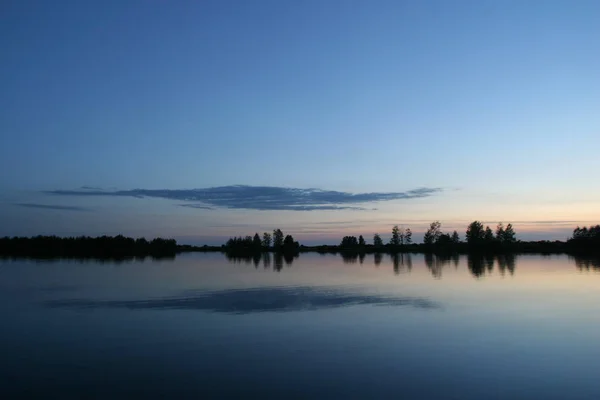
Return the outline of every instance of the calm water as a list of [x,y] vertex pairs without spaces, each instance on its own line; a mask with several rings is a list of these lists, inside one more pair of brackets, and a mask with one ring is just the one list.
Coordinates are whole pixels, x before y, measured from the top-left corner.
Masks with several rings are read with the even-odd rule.
[[446,260],[415,254],[394,259],[389,256],[344,259],[338,255],[303,254],[294,259],[229,260],[220,254],[186,254],[174,260],[120,263],[0,261],[0,312],[2,317],[0,379],[0,397],[89,398],[142,397],[151,398],[346,398],[462,399],[600,399],[600,276],[598,264],[561,257],[524,256],[498,259],[457,258]]

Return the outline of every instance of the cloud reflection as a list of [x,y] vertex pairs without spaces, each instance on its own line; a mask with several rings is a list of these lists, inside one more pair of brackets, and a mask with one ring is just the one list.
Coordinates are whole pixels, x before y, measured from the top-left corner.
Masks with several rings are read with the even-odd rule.
[[118,308],[134,310],[146,309],[169,310],[201,310],[219,313],[242,314],[266,312],[288,312],[327,309],[360,305],[383,306],[407,306],[422,309],[435,309],[440,308],[439,304],[425,298],[362,293],[355,289],[340,287],[322,287],[296,286],[294,287],[267,287],[244,289],[229,289],[213,291],[188,291],[179,296],[140,300],[106,300],[68,299],[48,301],[45,305],[52,308],[83,309],[108,308]]

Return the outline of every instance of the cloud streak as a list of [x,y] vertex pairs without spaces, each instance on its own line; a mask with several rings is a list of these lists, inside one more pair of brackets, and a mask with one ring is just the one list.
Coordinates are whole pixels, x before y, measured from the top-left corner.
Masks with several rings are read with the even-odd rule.
[[442,188],[419,188],[402,192],[382,192],[354,193],[315,189],[306,189],[279,187],[236,185],[195,189],[161,190],[142,189],[107,191],[81,190],[57,190],[46,192],[53,195],[70,196],[109,196],[142,198],[147,197],[189,202],[181,206],[201,209],[218,208],[264,210],[310,211],[319,210],[365,210],[360,204],[384,201],[405,200],[429,197],[442,192]]
[[90,209],[82,207],[75,206],[57,205],[44,204],[36,203],[12,203],[15,205],[20,207],[31,208],[45,209],[50,210],[73,211],[91,211]]

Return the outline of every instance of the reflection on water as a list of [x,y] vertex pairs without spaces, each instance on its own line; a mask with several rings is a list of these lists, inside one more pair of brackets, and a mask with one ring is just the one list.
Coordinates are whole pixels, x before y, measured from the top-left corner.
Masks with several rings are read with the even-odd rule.
[[270,268],[271,264],[271,256],[274,260],[274,270],[278,272],[282,270],[285,264],[286,266],[291,267],[295,259],[299,257],[299,254],[273,253],[266,252],[264,253],[258,253],[247,255],[241,255],[225,253],[227,260],[235,264],[240,264],[244,263],[249,265],[253,264],[257,269],[262,259],[263,267],[266,268]]
[[396,306],[408,306],[423,309],[429,309],[440,308],[439,304],[425,298],[370,294],[365,294],[353,288],[316,286],[297,286],[293,287],[263,287],[247,289],[230,289],[214,291],[187,291],[180,296],[153,299],[118,301],[106,300],[67,299],[46,301],[46,306],[53,308],[85,309],[96,308],[155,309],[166,309],[204,310],[215,312],[240,314],[262,312],[284,312],[314,310],[361,305]]
[[597,373],[600,357],[597,338],[600,327],[600,259],[560,256],[521,255],[359,254],[353,255],[302,253],[297,257],[268,253],[246,257],[226,257],[218,253],[192,253],[179,255],[174,262],[132,262],[112,269],[109,264],[56,260],[51,265],[24,260],[0,263],[0,303],[2,358],[0,365],[0,399],[35,398],[148,398],[366,399],[377,398],[478,400],[483,399],[600,399]]
[[[425,253],[421,254],[401,253],[393,254],[379,253],[369,254],[353,252],[340,252],[339,255],[344,264],[364,264],[368,257],[373,257],[373,263],[376,267],[380,267],[385,258],[391,261],[392,268],[395,275],[412,272],[413,257],[423,257],[424,263],[434,278],[441,279],[445,268],[452,266],[455,270],[459,266],[461,257],[465,257],[467,267],[473,277],[478,278],[493,274],[496,269],[501,276],[514,274],[518,255],[509,253],[501,254],[484,254],[476,253],[463,256],[456,254],[443,254]],[[235,264],[253,264],[257,269],[262,261],[263,268],[270,269],[273,259],[273,269],[279,273],[285,266],[291,267],[295,259],[303,256],[299,254],[294,254],[263,253],[254,255],[242,256],[226,254],[227,260]],[[572,258],[575,262],[576,267],[580,270],[595,270],[600,271],[600,257],[587,257],[577,256]]]
[[575,257],[574,260],[577,268],[581,271],[588,271],[592,270],[600,272],[600,257],[591,257],[585,258],[579,257]]
[[374,256],[374,264],[379,267],[382,261],[383,255],[380,253],[375,253]]
[[0,256],[0,262],[19,262],[23,260],[27,260],[42,264],[57,263],[66,264],[64,263],[83,264],[105,264],[116,265],[132,263],[142,263],[146,261],[175,261],[177,255],[167,255],[163,256],[137,256],[115,257],[99,257],[95,256],[91,257],[65,257],[61,256],[57,257],[33,257],[11,256]]

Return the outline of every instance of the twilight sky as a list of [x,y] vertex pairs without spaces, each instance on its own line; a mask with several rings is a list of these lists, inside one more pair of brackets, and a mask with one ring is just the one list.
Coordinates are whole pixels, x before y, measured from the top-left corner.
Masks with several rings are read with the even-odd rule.
[[565,239],[575,226],[600,222],[600,157],[600,2],[595,0],[465,1],[303,0],[239,1],[89,0],[3,0],[0,11],[0,236],[36,234],[162,236],[193,244],[221,244],[227,237],[281,228],[304,243],[338,243],[342,236],[364,234],[369,242],[376,231],[386,238],[394,223],[412,228],[418,242],[430,221],[441,220],[443,230],[457,229],[462,237],[468,223],[476,218],[488,224],[513,222],[520,239]]

